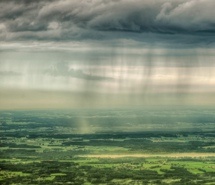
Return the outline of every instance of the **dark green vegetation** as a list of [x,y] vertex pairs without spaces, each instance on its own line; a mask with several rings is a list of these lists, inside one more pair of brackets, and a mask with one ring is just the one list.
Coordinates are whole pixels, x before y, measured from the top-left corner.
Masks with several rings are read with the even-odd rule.
[[[215,112],[211,109],[194,109],[185,109],[157,110],[126,109],[102,110],[50,111],[4,111],[0,112],[0,130],[1,138],[0,161],[0,184],[82,184],[174,184],[178,184],[182,185],[187,184],[214,184],[215,180],[215,157],[206,157],[202,158],[198,157],[198,153],[215,154]],[[130,157],[108,158],[94,158],[87,155],[100,155],[143,154],[161,154],[165,157]],[[164,155],[171,153],[193,153],[197,155],[192,158],[189,156],[181,158],[171,158]]]

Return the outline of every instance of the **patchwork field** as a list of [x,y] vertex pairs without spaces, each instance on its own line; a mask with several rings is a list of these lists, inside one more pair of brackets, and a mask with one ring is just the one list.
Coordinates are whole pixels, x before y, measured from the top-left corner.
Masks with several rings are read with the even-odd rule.
[[[9,184],[78,184],[82,185],[99,184],[108,184],[112,185],[121,184],[139,184],[156,185],[160,184],[165,185],[203,184],[212,185],[215,181],[215,144],[214,133],[215,115],[212,109],[205,111],[190,109],[187,110],[151,111],[155,118],[148,119],[149,110],[116,110],[55,111],[4,111],[0,112],[1,134],[0,163],[0,183],[4,185]],[[132,131],[128,132],[128,125],[132,125]],[[179,127],[174,126],[170,127],[171,124],[180,125]]]

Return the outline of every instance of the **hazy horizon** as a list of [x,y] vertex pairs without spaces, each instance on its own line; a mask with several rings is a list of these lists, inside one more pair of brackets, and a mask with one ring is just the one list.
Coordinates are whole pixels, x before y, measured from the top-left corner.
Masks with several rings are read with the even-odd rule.
[[127,0],[115,1],[96,0],[88,1],[71,1],[65,0],[45,1],[27,1],[23,0],[18,3],[14,0],[8,1],[4,0],[0,2],[1,9],[0,21],[0,109],[35,109],[92,107],[97,108],[103,107],[156,106],[168,105],[177,106],[215,106],[215,55],[214,51],[215,41],[214,13],[213,8],[215,1],[211,0],[201,0],[195,1],[175,0],[143,1],[137,0],[133,3]]

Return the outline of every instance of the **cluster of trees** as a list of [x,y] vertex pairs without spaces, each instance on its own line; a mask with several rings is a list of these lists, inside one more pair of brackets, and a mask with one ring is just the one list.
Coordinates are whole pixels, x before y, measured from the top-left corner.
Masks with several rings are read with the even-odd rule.
[[[73,162],[46,161],[23,164],[14,164],[5,161],[1,165],[1,170],[3,171],[22,172],[30,175],[22,176],[14,176],[1,179],[0,183],[4,185],[9,184],[22,182],[24,184],[77,184],[75,185],[83,184],[86,182],[90,182],[93,184],[118,184],[113,181],[117,179],[125,182],[129,179],[135,181],[142,182],[142,184],[147,184],[153,180],[153,184],[166,184],[162,181],[165,179],[181,179],[171,183],[176,185],[183,184],[190,184],[188,185],[197,184],[203,184],[203,181],[208,183],[212,182],[212,178],[215,173],[207,174],[207,176],[201,176],[195,175],[186,170],[184,167],[172,166],[170,170],[162,170],[163,174],[158,174],[156,171],[144,169],[145,170],[137,169],[135,170],[124,167],[118,168],[113,167],[105,168],[97,168],[92,165],[82,165],[85,163],[80,164]],[[52,179],[47,179],[54,174],[63,174],[61,175],[57,175]]]

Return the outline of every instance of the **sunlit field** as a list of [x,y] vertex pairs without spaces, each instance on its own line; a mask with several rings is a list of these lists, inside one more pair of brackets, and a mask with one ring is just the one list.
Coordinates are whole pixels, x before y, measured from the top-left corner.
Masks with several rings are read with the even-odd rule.
[[215,115],[213,109],[206,109],[202,110],[193,108],[183,108],[179,107],[170,109],[148,109],[144,108],[134,109],[110,109],[49,111],[1,111],[1,157],[0,162],[1,166],[0,179],[1,184],[42,184],[136,184],[214,184],[215,178],[215,146],[214,133]]

